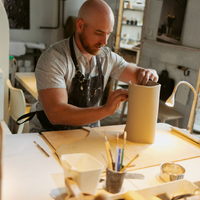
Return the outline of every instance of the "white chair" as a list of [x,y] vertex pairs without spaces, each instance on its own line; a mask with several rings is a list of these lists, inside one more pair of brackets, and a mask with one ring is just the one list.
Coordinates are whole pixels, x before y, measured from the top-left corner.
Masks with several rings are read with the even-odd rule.
[[4,133],[3,128],[1,122],[0,123],[0,200],[2,199],[2,180],[3,182],[2,178],[2,174],[4,174],[2,172],[3,164],[2,160],[3,162],[3,143]]
[[[8,124],[10,117],[15,121],[21,116],[27,113],[29,113],[30,109],[30,105],[26,104],[24,94],[22,90],[17,88],[14,88],[11,84],[10,80],[8,78],[7,80],[7,86],[9,87],[10,95],[10,99],[8,111],[6,116],[6,120],[5,120],[7,124]],[[17,134],[18,134],[22,133],[24,126],[24,124],[22,124],[18,126]]]

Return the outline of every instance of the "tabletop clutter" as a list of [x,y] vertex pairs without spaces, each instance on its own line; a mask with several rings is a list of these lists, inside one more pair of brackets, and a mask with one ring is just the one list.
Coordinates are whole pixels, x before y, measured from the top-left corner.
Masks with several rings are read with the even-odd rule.
[[119,135],[117,132],[117,139],[115,157],[115,162],[114,162],[109,142],[108,143],[107,139],[105,135],[105,144],[107,155],[108,162],[108,166],[106,169],[106,190],[111,193],[116,193],[120,192],[121,188],[122,187],[126,172],[126,168],[140,155],[138,154],[125,166],[123,166],[123,160],[125,148],[127,134],[125,130],[124,134],[124,138],[123,149],[119,148],[118,147]]
[[[68,195],[67,199],[80,199],[103,200],[108,200],[111,199],[104,194],[95,196],[97,191],[98,185],[101,179],[101,176],[104,168],[103,164],[96,159],[92,156],[86,153],[74,153],[72,154],[63,154],[61,157],[61,161],[64,172],[66,191]],[[124,130],[123,143],[123,148],[119,148],[119,135],[117,132],[116,143],[115,160],[111,151],[110,144],[106,136],[104,136],[105,142],[105,146],[107,157],[107,159],[102,151],[101,153],[107,165],[106,170],[106,179],[104,184],[104,188],[108,193],[116,194],[121,192],[123,183],[127,173],[127,169],[131,164],[134,160],[138,158],[139,154],[136,154],[129,163],[124,166],[123,161],[125,149],[127,134]],[[186,171],[182,166],[172,162],[167,163],[162,163],[160,166],[160,179],[165,182],[169,182],[181,179],[183,179]],[[167,192],[163,192],[156,195],[151,196],[148,200],[176,200],[180,199],[185,200],[200,200],[200,191],[197,187],[192,185],[193,189],[192,188],[193,192],[183,193],[178,195],[172,196],[168,195]],[[126,191],[123,196],[125,200],[146,200],[140,192],[134,191]],[[87,199],[83,196],[87,194]],[[123,199],[121,198],[115,198],[118,199]]]

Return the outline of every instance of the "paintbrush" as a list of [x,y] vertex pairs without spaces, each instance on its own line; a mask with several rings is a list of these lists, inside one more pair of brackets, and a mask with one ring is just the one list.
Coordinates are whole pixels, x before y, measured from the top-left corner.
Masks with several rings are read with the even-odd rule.
[[126,141],[127,133],[125,130],[124,135],[124,139],[123,144],[122,155],[121,160],[120,171],[122,169],[123,165],[123,161],[125,148]]

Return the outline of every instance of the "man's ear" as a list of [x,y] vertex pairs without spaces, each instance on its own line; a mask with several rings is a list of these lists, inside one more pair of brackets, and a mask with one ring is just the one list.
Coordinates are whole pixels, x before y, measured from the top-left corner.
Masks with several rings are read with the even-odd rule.
[[77,31],[80,33],[83,29],[84,23],[84,21],[82,19],[78,18],[76,22]]

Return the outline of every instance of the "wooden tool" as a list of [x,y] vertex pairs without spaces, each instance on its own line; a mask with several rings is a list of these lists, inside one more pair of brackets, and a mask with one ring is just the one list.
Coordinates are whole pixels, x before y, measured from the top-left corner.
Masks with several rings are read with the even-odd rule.
[[66,198],[66,200],[68,199],[71,200],[94,200],[94,196],[92,195],[87,194],[87,196],[84,195],[79,188],[77,184],[74,180],[75,179],[70,178],[66,178],[65,181],[66,188],[67,186],[73,196],[69,198]]
[[120,170],[120,172],[122,172],[135,160],[139,155],[138,153],[127,165]]

